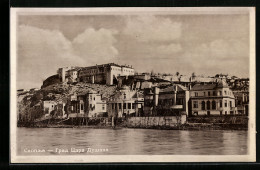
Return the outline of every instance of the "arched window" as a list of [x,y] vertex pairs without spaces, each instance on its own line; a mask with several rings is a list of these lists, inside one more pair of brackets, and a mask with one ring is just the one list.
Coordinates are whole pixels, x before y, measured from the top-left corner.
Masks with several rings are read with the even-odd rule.
[[210,101],[207,101],[207,110],[210,110]]
[[202,110],[205,110],[205,101],[202,101]]
[[214,101],[212,101],[212,109],[215,110],[216,110],[216,102]]

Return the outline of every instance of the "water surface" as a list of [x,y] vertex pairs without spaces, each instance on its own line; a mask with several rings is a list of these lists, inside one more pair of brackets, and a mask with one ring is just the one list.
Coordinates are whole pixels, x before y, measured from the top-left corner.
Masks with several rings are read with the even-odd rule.
[[[155,155],[242,155],[247,154],[247,138],[248,136],[247,131],[234,131],[212,130],[200,131],[166,130],[140,129],[116,129],[118,130],[108,129],[80,128],[18,128],[17,135],[17,143],[18,155],[69,155],[73,154],[78,155],[90,154],[95,155],[99,154],[120,155],[150,155],[148,154]],[[75,151],[82,151],[80,153]]]

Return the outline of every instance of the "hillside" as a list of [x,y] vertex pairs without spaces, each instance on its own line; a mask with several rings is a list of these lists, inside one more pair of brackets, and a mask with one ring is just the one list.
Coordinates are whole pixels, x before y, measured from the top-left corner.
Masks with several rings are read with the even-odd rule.
[[99,84],[81,83],[83,82],[79,83],[71,84],[66,84],[58,83],[47,86],[37,91],[28,92],[26,93],[20,94],[17,96],[18,102],[18,110],[19,118],[29,120],[38,118],[43,116],[43,111],[42,102],[46,100],[50,100],[58,102],[62,101],[66,103],[70,95],[75,94],[79,94],[88,92],[91,90],[93,90],[97,92],[102,95],[103,98],[107,98],[111,96],[115,92],[116,88],[116,86],[111,86]]

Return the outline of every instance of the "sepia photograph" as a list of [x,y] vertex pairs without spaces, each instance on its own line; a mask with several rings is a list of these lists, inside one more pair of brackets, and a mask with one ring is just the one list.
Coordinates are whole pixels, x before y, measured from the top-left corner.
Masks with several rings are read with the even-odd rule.
[[162,8],[11,8],[11,23],[10,91],[10,129],[11,163],[60,163],[127,162],[252,162],[256,161],[255,93],[255,8],[250,7],[179,7]]

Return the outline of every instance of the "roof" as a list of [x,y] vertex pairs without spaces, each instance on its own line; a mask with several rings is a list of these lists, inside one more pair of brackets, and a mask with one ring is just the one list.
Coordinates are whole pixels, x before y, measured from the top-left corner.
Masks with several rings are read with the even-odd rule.
[[216,84],[196,84],[192,87],[191,91],[195,91],[206,90],[212,90],[216,88],[217,87]]
[[93,69],[93,68],[106,67],[112,66],[121,67],[127,68],[134,69],[132,66],[126,65],[121,65],[113,63],[107,63],[109,64],[104,64],[96,65],[92,66],[82,67],[82,70]]
[[225,82],[227,81],[222,80],[218,80],[217,85],[217,87],[222,88],[228,88],[229,87],[227,83]]
[[91,90],[87,93],[92,94],[97,94],[97,92],[93,90]]
[[214,78],[204,77],[196,77],[192,80],[194,81],[201,82],[213,82],[214,80]]
[[78,68],[74,68],[67,71],[78,71],[82,69],[81,67],[76,67]]
[[229,88],[228,83],[227,85],[226,81],[222,80],[218,80],[217,82],[212,82],[212,84],[195,84],[192,88],[191,90],[193,91],[202,90],[212,90],[218,88]]
[[122,90],[130,90],[130,87],[129,87],[125,85],[124,85],[119,89]]
[[175,91],[175,86],[177,87],[177,91],[186,91],[187,89],[187,88],[183,86],[178,84],[178,85],[173,85],[163,89],[160,89],[160,93],[163,93]]

